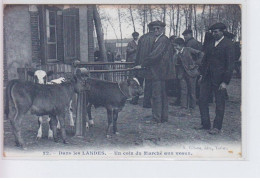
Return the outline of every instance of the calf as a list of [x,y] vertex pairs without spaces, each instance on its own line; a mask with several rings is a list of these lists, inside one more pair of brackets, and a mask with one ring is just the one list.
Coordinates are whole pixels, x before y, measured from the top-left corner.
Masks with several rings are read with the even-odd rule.
[[108,138],[109,136],[109,129],[112,122],[113,122],[113,132],[114,134],[118,134],[117,129],[117,122],[118,114],[123,108],[127,99],[130,98],[141,95],[143,92],[142,88],[136,78],[129,78],[123,82],[117,83],[102,80],[90,78],[88,78],[87,82],[90,87],[90,91],[87,92],[87,110],[89,121],[90,124],[94,124],[94,122],[91,115],[91,106],[93,105],[96,107],[105,107],[107,111],[108,126],[106,132]]
[[[47,73],[43,70],[37,70],[35,71],[27,71],[28,75],[33,77],[33,79],[35,83],[44,84],[60,84],[64,82],[65,82],[65,78],[63,77],[58,78],[47,82],[48,76],[49,76],[53,74],[53,71],[48,71]],[[37,135],[37,139],[41,139],[42,137],[42,131],[43,117],[41,116],[39,117],[38,118],[38,122],[39,126]],[[70,118],[70,126],[73,127],[74,127],[74,123],[72,109],[72,101],[71,99],[69,112]],[[49,139],[53,138],[53,133],[50,126],[49,121],[50,123],[50,117],[48,117],[47,121],[49,126],[48,133],[48,137]],[[57,128],[60,129],[60,123],[58,119],[58,123]]]
[[25,114],[30,110],[32,114],[39,116],[48,115],[51,117],[50,123],[53,133],[54,141],[57,142],[57,118],[60,122],[61,128],[61,132],[63,143],[68,143],[66,142],[65,121],[65,112],[69,109],[71,100],[74,92],[79,93],[79,92],[89,90],[89,86],[87,86],[86,82],[78,76],[67,82],[61,84],[49,85],[36,84],[32,82],[25,81],[19,80],[13,80],[8,83],[6,90],[6,97],[5,112],[8,119],[9,107],[9,99],[12,100],[15,106],[15,111],[16,111],[14,119],[11,119],[11,123],[17,146],[25,148],[24,142],[21,136],[21,122]]

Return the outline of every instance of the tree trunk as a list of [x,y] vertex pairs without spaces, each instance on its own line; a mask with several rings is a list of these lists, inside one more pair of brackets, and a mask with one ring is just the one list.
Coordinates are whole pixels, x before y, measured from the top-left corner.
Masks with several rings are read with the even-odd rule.
[[175,15],[174,8],[172,4],[171,8],[172,6],[172,27],[173,31],[172,29],[174,35],[176,35],[175,28],[175,22],[174,24]]
[[149,10],[150,18],[150,22],[154,21],[153,20],[152,13],[152,8],[150,4]]
[[101,51],[101,59],[105,62],[107,62],[107,57],[105,45],[104,38],[104,33],[102,31],[102,26],[100,16],[97,10],[97,9],[96,5],[93,5],[93,15],[95,26],[96,31],[97,35],[97,37],[100,53]]
[[176,36],[180,35],[179,34],[178,32],[179,26],[179,18],[180,10],[179,6],[181,5],[177,5],[177,16],[176,29]]
[[163,5],[163,21],[165,24],[166,20],[166,5]]
[[203,29],[205,28],[206,30],[205,23],[205,19],[204,15],[205,13],[205,9],[206,5],[203,5],[202,16],[202,20],[201,33],[201,42],[203,42]]
[[196,5],[194,5],[194,23],[195,37],[197,41],[198,36],[197,29],[197,18],[196,9]]
[[212,5],[209,5],[209,24],[207,25],[211,26],[212,22]]
[[122,35],[121,22],[121,13],[119,7],[118,9],[118,17],[119,23],[120,35],[121,49],[120,47],[121,56],[121,58],[123,54],[121,53],[123,53],[122,48],[122,38],[123,40]]
[[131,5],[130,4],[130,9],[129,9],[131,17],[131,18],[133,25],[134,32],[136,32],[135,24],[132,11]]
[[189,16],[188,29],[192,29],[192,13],[193,9],[192,5],[189,5],[189,11],[188,9]]
[[146,16],[145,13],[146,15],[145,11],[146,13],[145,6],[144,4],[143,9],[143,34],[145,34],[145,28],[146,30],[145,24],[146,20]]

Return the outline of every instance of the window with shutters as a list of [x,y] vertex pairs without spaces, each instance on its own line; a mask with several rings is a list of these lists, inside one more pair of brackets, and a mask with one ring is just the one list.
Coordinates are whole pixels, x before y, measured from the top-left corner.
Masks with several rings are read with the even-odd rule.
[[57,45],[56,22],[56,13],[57,12],[46,9],[46,36],[47,42],[46,40],[47,52],[46,50],[47,56],[47,61],[50,62],[57,61]]
[[60,62],[68,64],[74,63],[72,62],[79,59],[79,27],[79,9],[75,8],[61,9],[54,6],[41,6],[39,20],[40,18],[40,33],[41,55],[41,59],[43,63],[56,63]]

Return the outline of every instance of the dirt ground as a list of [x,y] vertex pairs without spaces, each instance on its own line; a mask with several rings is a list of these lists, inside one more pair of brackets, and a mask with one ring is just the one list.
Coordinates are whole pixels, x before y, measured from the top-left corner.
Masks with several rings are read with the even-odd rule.
[[[116,148],[127,147],[136,148],[144,146],[168,146],[186,143],[195,143],[202,144],[223,142],[228,143],[239,144],[241,141],[241,113],[240,109],[241,105],[241,79],[233,78],[228,88],[229,98],[226,104],[226,110],[221,134],[217,135],[210,135],[206,130],[195,130],[194,127],[200,125],[200,117],[198,105],[192,113],[188,111],[175,106],[169,106],[169,122],[160,124],[146,122],[151,119],[151,109],[146,109],[142,107],[142,98],[139,102],[139,105],[134,106],[127,102],[123,110],[119,113],[118,126],[119,135],[114,135],[110,138],[106,138],[105,130],[107,125],[106,116],[106,110],[103,108],[92,109],[95,122],[95,126],[87,130],[86,137],[75,137],[70,131],[69,126],[67,126],[67,135],[69,144],[63,144],[60,138],[58,143],[56,143],[52,140],[48,140],[47,127],[48,127],[46,121],[43,126],[43,136],[41,140],[36,140],[38,126],[37,117],[27,114],[22,124],[22,134],[27,146],[27,150],[41,150],[47,147],[50,148],[60,149],[89,148],[106,148],[111,147]],[[5,150],[19,150],[15,146],[14,138],[9,120],[4,120],[4,146]],[[210,103],[210,111],[211,119],[214,120],[215,105]],[[169,103],[174,102],[175,98],[169,97]]]

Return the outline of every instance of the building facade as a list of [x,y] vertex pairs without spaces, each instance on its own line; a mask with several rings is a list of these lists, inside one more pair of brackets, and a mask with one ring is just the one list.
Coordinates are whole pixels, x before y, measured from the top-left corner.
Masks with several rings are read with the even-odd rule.
[[6,5],[4,9],[4,70],[5,80],[10,80],[18,77],[17,68],[28,67],[36,67],[37,65],[52,64],[71,64],[75,61],[88,62],[94,61],[94,41],[93,34],[94,30],[93,15],[93,6],[89,5],[79,5],[75,6],[67,5]]

